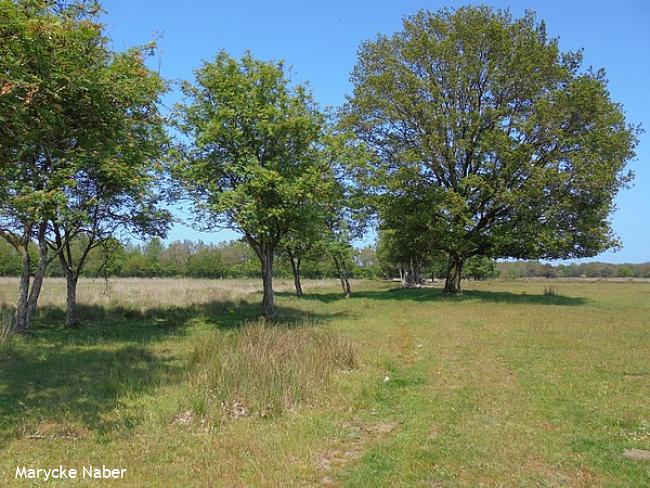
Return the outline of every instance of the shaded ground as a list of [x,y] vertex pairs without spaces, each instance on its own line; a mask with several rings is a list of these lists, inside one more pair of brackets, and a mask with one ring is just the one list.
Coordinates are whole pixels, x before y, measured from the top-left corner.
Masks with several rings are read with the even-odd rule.
[[[111,415],[118,409],[122,398],[149,394],[162,385],[182,381],[183,365],[188,346],[176,350],[177,345],[186,341],[198,322],[205,329],[228,331],[258,317],[259,304],[242,300],[238,302],[215,302],[179,307],[136,310],[129,308],[79,305],[79,316],[83,326],[72,330],[61,329],[65,317],[64,310],[49,306],[41,308],[32,338],[17,338],[21,344],[0,360],[0,434],[31,435],[38,432],[40,423],[65,425],[72,420],[82,430],[92,430],[102,434],[111,429],[133,427],[138,419]],[[316,313],[285,306],[278,306],[278,317],[283,323],[330,320],[343,314]],[[23,424],[21,419],[32,419]],[[0,450],[7,444],[0,443]]]
[[[410,289],[402,288],[396,288],[376,290],[366,290],[353,292],[355,298],[389,301],[423,301],[427,302],[448,301],[460,302],[471,301],[476,301],[512,304],[548,305],[581,305],[587,302],[586,297],[575,297],[559,295],[522,293],[518,294],[505,291],[465,290],[461,295],[446,295],[441,289],[423,287]],[[308,300],[316,300],[328,303],[341,299],[341,294],[334,292],[326,293],[317,291],[303,297]],[[280,292],[279,296],[293,296],[288,292]]]

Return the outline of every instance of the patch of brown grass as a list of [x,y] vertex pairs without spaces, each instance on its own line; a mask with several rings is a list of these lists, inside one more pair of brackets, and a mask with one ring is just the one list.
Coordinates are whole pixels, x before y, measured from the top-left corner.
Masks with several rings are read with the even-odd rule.
[[[261,291],[261,280],[247,279],[202,280],[179,278],[110,278],[107,283],[102,279],[81,279],[78,286],[78,300],[80,304],[109,307],[118,304],[123,307],[141,309],[178,307],[196,304],[203,304],[215,301],[235,301]],[[66,296],[64,278],[45,278],[39,302],[43,306],[64,306]],[[14,306],[18,289],[18,278],[0,277],[0,307],[8,308]],[[275,280],[274,287],[277,292],[291,290],[292,283],[287,280]],[[305,287],[322,286],[322,281],[306,280]]]
[[347,422],[342,425],[342,439],[336,443],[331,445],[317,456],[314,463],[320,472],[327,475],[321,479],[321,485],[337,485],[336,480],[331,476],[344,469],[349,464],[358,462],[363,456],[365,450],[372,444],[393,433],[400,426],[396,421],[382,422],[371,424],[356,419],[352,422]]
[[548,285],[544,287],[544,296],[559,296],[560,294],[557,286],[552,285]]
[[[224,279],[204,280],[180,278],[110,278],[107,282],[102,279],[80,279],[78,286],[78,296],[79,314],[82,320],[99,320],[119,313],[136,317],[149,315],[156,311],[180,311],[186,309],[209,309],[213,306],[257,304],[261,299],[262,285],[261,280],[253,279]],[[65,308],[66,287],[64,278],[46,278],[40,295],[38,317],[49,319],[62,319]],[[18,278],[8,277],[0,277],[0,310],[13,309],[17,298],[18,286]],[[303,290],[308,291],[336,284],[335,280],[303,280]],[[294,282],[277,278],[274,282],[274,291],[279,292],[293,292]]]

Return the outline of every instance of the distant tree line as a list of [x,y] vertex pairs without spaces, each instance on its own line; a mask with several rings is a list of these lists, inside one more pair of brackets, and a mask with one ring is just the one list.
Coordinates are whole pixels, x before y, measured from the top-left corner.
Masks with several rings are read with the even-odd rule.
[[575,263],[555,265],[533,261],[518,261],[516,262],[499,262],[496,266],[501,278],[510,279],[533,277],[556,278],[577,278],[581,277],[588,278],[650,278],[650,262],[634,264],[630,263],[615,264],[599,262]]
[[[236,240],[214,244],[189,241],[174,241],[167,244],[156,237],[144,243],[138,244],[124,244],[114,240],[91,250],[86,260],[81,276],[88,278],[133,277],[151,278],[156,277],[180,277],[214,279],[227,278],[261,278],[261,272],[257,256],[245,242]],[[352,251],[352,260],[349,273],[351,278],[372,279],[386,276],[376,259],[374,249],[370,246]],[[309,255],[302,264],[301,273],[303,277],[312,279],[339,278],[335,263],[326,256]],[[0,240],[0,276],[21,276],[21,257],[12,246]],[[289,278],[293,276],[290,262],[287,256],[280,256],[274,270],[274,276],[281,278]],[[64,273],[59,263],[53,262],[47,269],[46,276],[63,277]],[[74,256],[80,254],[85,246],[82,242],[73,242],[71,247]],[[38,252],[35,245],[31,245],[28,252],[35,256]]]
[[[214,244],[188,240],[165,243],[158,237],[139,244],[123,243],[116,240],[108,241],[102,246],[93,248],[88,255],[81,276],[88,278],[123,277],[180,277],[214,279],[227,278],[260,278],[261,274],[257,257],[252,249],[243,241],[235,240]],[[360,279],[407,279],[408,270],[399,262],[392,261],[389,255],[371,245],[352,249],[348,277]],[[335,262],[327,256],[313,253],[306,255],[301,265],[301,276],[312,279],[339,278]],[[21,257],[12,246],[0,240],[0,276],[21,276]],[[464,272],[464,277],[476,280],[498,277],[497,263],[487,258],[475,258],[469,260]],[[446,271],[446,259],[441,255],[438,259],[427,261],[420,272],[427,279],[444,279]],[[281,278],[291,278],[293,273],[290,257],[283,252],[274,268],[274,276]],[[51,263],[45,276],[62,277],[64,273],[59,263]],[[71,246],[73,257],[82,253],[86,245],[81,239],[74,240]],[[31,245],[28,252],[37,255],[36,245]]]
[[[124,244],[114,240],[101,247],[94,248],[89,254],[81,276],[88,278],[121,277],[180,277],[214,279],[227,278],[260,278],[261,274],[256,256],[246,243],[236,240],[214,244],[189,241],[173,241],[167,244],[156,237],[142,244]],[[463,277],[470,280],[537,278],[650,278],[650,263],[626,263],[618,264],[599,262],[559,264],[542,263],[537,261],[495,261],[491,259],[476,257],[469,259],[463,271]],[[410,267],[393,258],[382,245],[377,249],[371,245],[353,249],[349,277],[358,279],[409,280]],[[302,277],[313,279],[338,278],[338,272],[333,261],[322,256],[309,255],[302,264]],[[0,240],[0,276],[21,276],[21,257],[12,246]],[[443,254],[420,263],[419,273],[423,283],[432,279],[441,280],[446,278],[447,260]],[[281,255],[274,270],[274,276],[281,278],[293,277],[290,259],[285,255]],[[59,263],[53,263],[47,270],[46,276],[58,277],[65,276]],[[85,245],[76,242],[72,247],[74,254],[81,253]],[[33,244],[28,251],[35,256],[38,251]]]

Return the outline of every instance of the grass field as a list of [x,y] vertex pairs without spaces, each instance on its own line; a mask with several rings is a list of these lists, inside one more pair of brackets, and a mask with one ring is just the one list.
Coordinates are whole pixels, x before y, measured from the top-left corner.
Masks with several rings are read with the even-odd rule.
[[[260,294],[256,281],[115,280],[108,291],[102,282],[81,282],[80,289],[84,327],[73,331],[62,330],[62,282],[47,282],[34,338],[17,338],[0,349],[0,486],[25,486],[13,480],[16,466],[39,467],[100,465],[127,468],[126,477],[114,486],[425,486],[650,486],[650,462],[624,458],[624,449],[650,449],[650,283],[554,283],[545,295],[549,283],[501,282],[467,283],[463,297],[445,298],[438,289],[390,290],[390,283],[353,282],[354,297],[344,300],[334,282],[307,282],[303,299],[293,298],[289,282],[277,282],[279,312],[286,322],[275,326],[255,323]],[[0,307],[12,304],[15,282],[0,281]],[[81,480],[78,485],[98,485],[97,481]],[[51,481],[48,486],[70,485]]]

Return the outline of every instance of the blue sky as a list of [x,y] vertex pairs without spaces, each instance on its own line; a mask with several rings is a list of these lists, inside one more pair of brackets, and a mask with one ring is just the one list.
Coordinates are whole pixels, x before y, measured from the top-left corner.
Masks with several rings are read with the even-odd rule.
[[[105,0],[103,4],[108,13],[104,19],[114,46],[118,50],[159,38],[160,55],[157,61],[163,76],[169,79],[192,79],[193,70],[203,61],[211,59],[221,48],[238,57],[247,49],[260,59],[284,59],[293,69],[295,81],[309,83],[321,106],[338,106],[352,89],[347,77],[355,63],[357,48],[363,40],[374,38],[379,33],[390,33],[400,29],[402,18],[422,8],[434,10],[447,6],[456,7],[478,2],[367,0],[294,1],[122,0]],[[527,8],[536,11],[539,18],[545,20],[549,34],[559,37],[562,50],[584,49],[585,64],[606,69],[613,99],[623,104],[629,122],[642,125],[650,132],[650,95],[648,91],[650,76],[650,0],[623,0],[615,2],[603,0],[508,1],[481,2],[500,8],[508,8],[519,17]],[[621,192],[616,200],[618,208],[612,217],[614,231],[623,240],[623,250],[604,253],[596,258],[612,262],[640,262],[650,260],[650,228],[648,216],[650,203],[650,134],[641,134],[636,159],[629,167],[637,174],[633,188]],[[171,231],[169,239],[200,239],[211,242],[235,238],[236,234],[228,232],[202,233],[177,223]],[[170,105],[177,98],[173,94],[167,100]]]

